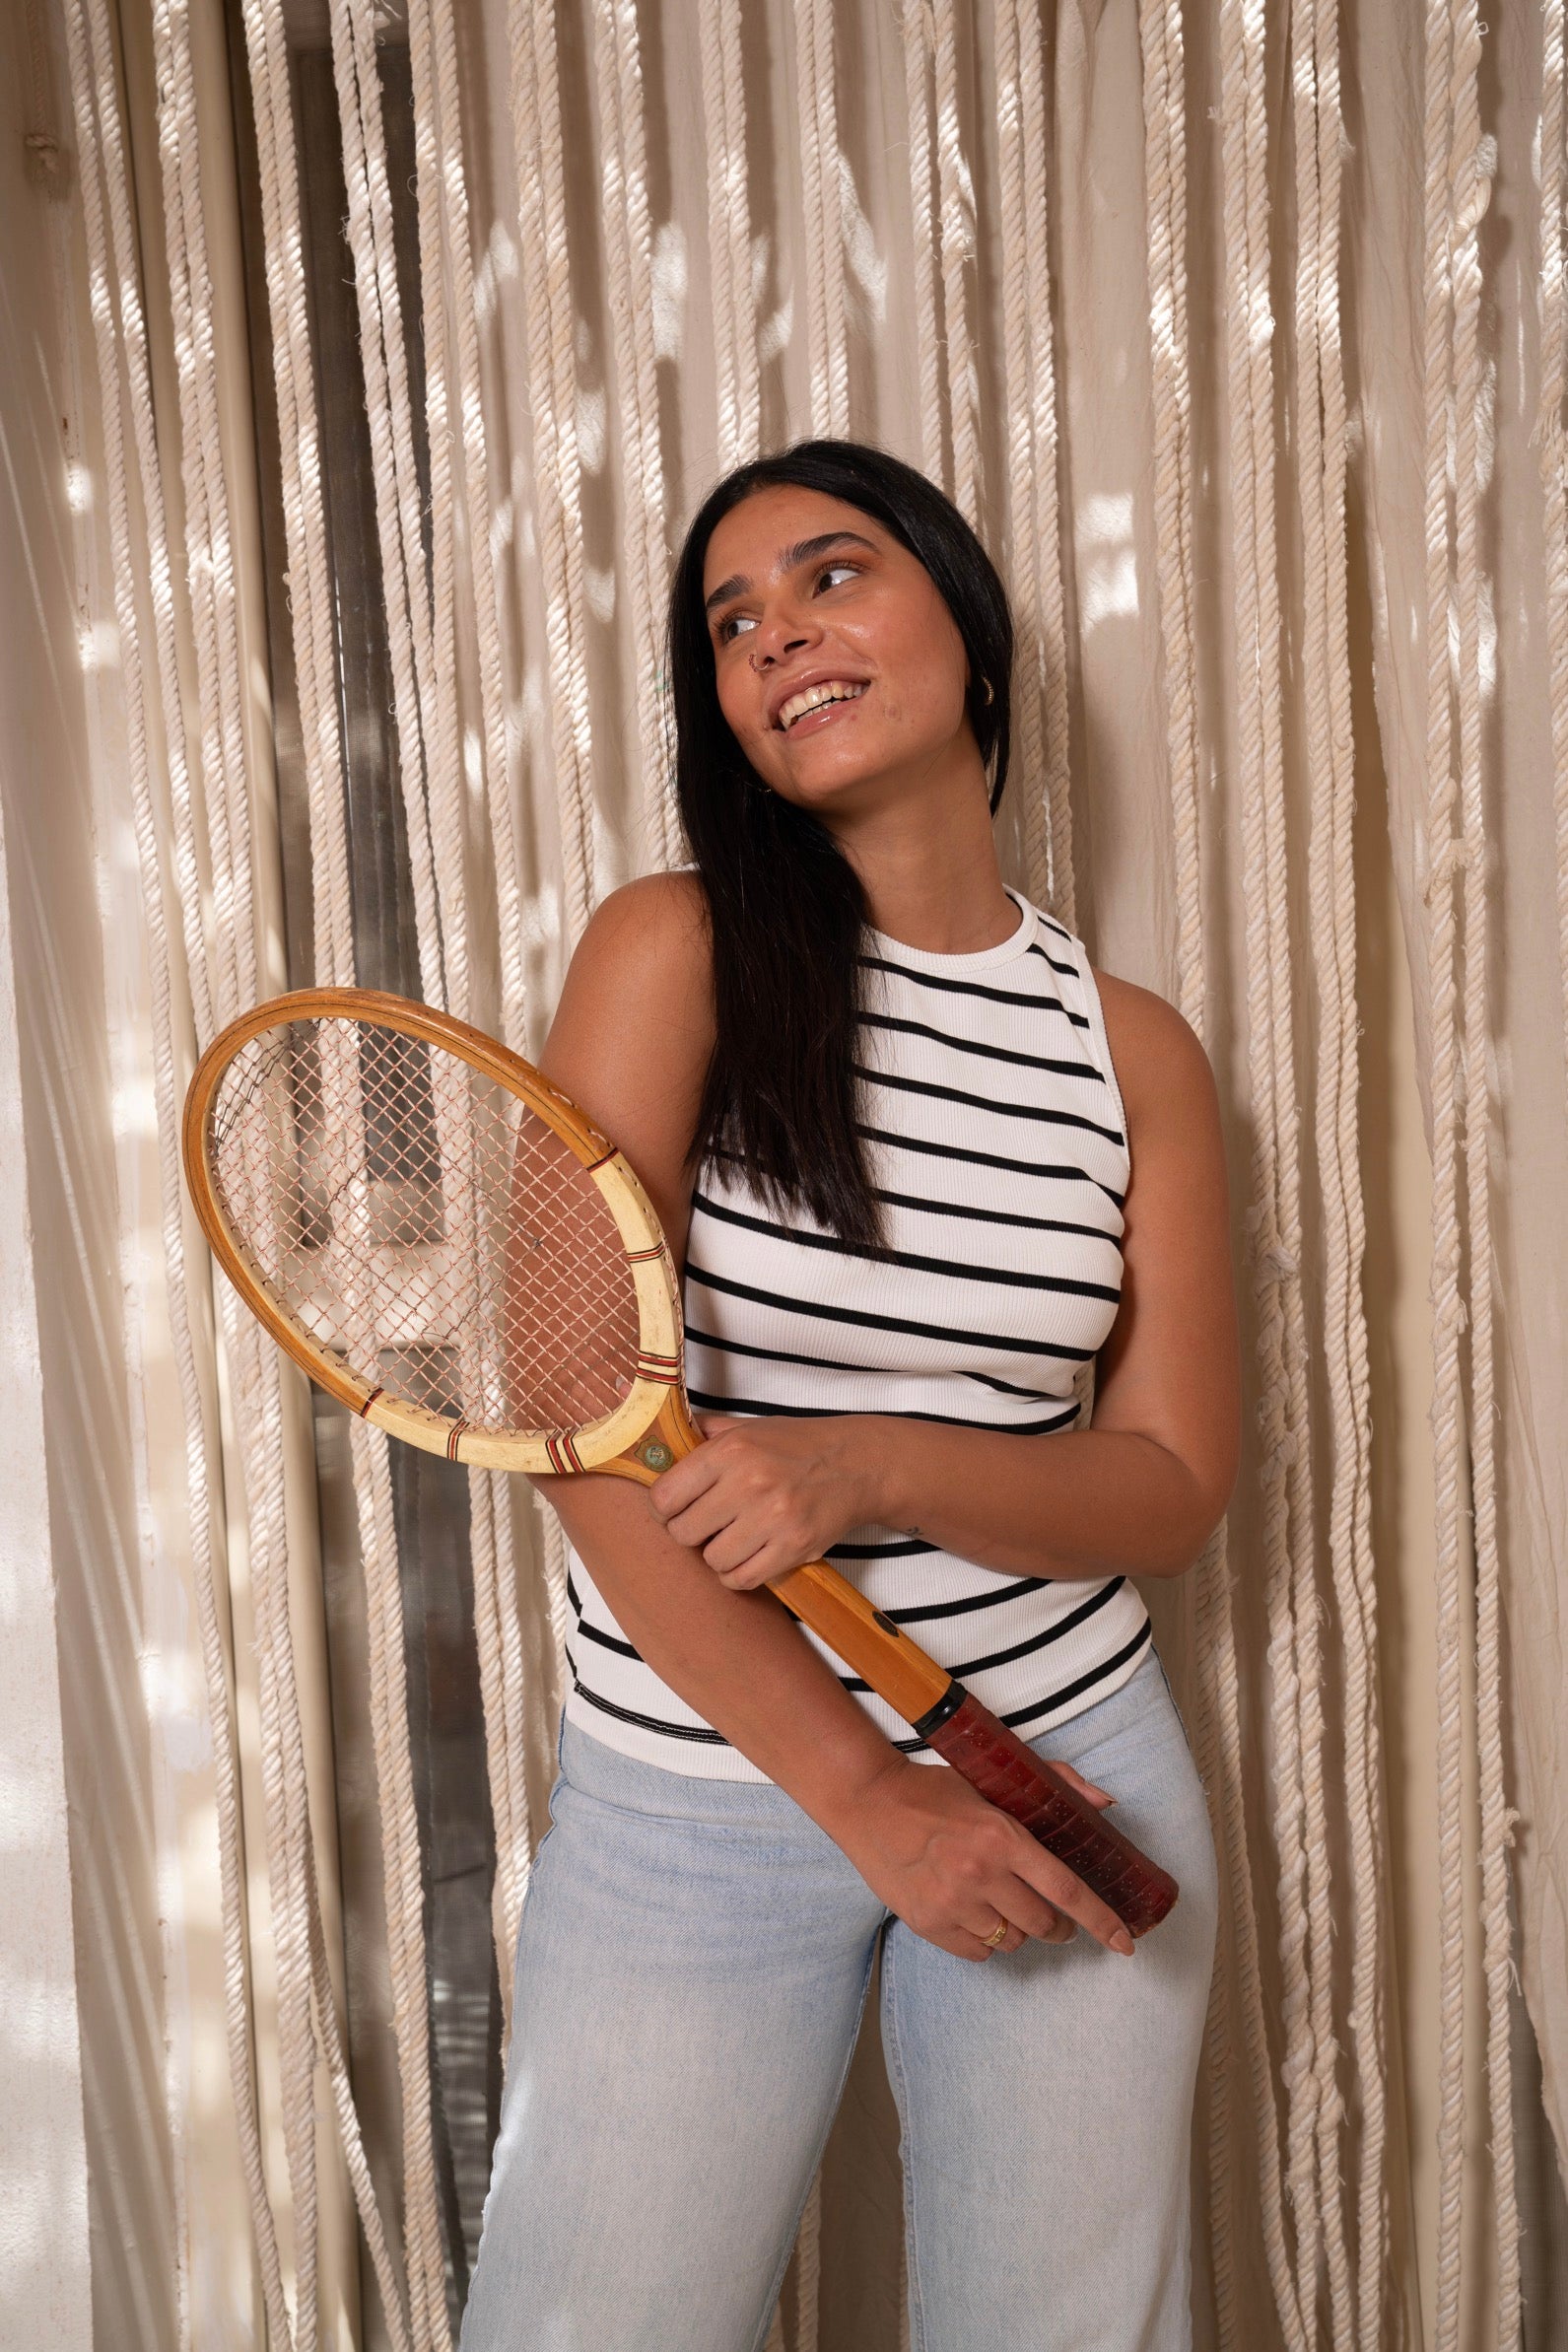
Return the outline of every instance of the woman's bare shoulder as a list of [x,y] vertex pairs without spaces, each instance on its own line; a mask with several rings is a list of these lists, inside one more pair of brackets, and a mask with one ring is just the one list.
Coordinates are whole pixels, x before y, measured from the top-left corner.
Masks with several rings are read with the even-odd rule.
[[593,913],[572,958],[540,1063],[546,1073],[628,1154],[678,1247],[689,1190],[686,1162],[716,1035],[706,896],[695,873],[645,876],[612,892]]
[[1129,1122],[1163,1113],[1197,1112],[1206,1119],[1216,1106],[1213,1074],[1204,1048],[1190,1023],[1174,1005],[1154,992],[1096,969],[1094,976],[1100,997],[1111,1053]]

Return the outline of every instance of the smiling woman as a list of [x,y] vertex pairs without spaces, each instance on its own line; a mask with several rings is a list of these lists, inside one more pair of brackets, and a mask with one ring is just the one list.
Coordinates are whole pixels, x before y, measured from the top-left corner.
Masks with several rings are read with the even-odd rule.
[[[1202,1791],[1131,1574],[1178,1575],[1195,1558],[1228,1497],[1237,1457],[1237,1363],[1217,1105],[1201,1049],[1168,1005],[1094,973],[1075,935],[1001,882],[990,822],[1007,779],[1012,626],[1004,588],[969,524],[927,480],[875,449],[814,441],[727,476],[692,521],[671,590],[678,796],[696,870],[641,880],[605,902],[576,954],[541,1064],[638,1166],[682,1269],[689,1380],[710,1439],[652,1486],[539,1479],[570,1534],[571,1678],[552,1823],[523,1909],[508,2086],[463,2346],[574,2340],[711,2352],[759,2343],[840,2093],[878,1954],[885,2042],[903,2122],[913,2309],[942,2352],[1037,2339],[1030,2315],[1051,2309],[1057,2340],[1188,2344],[1188,2139],[1215,1933],[1216,1870]],[[995,1812],[776,1605],[769,1582],[822,1553],[1101,1806],[1181,1882],[1181,1902],[1137,1951],[1075,1872]],[[1084,1426],[1076,1374],[1099,1364],[1094,1425]],[[628,1023],[629,987],[669,1015]]]

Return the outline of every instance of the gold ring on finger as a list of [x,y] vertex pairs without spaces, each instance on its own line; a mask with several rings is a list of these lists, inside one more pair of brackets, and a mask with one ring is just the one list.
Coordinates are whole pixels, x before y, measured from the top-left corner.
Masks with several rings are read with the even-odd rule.
[[1005,1917],[999,1917],[995,1926],[989,1935],[982,1940],[989,1949],[996,1951],[1009,1933],[1010,1923]]

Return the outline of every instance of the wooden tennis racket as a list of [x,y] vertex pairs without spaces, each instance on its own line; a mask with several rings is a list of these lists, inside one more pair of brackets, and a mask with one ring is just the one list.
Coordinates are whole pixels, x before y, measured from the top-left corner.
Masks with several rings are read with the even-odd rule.
[[[607,1473],[648,1484],[701,1443],[682,1387],[682,1321],[678,1276],[648,1196],[623,1155],[535,1068],[460,1020],[389,995],[333,988],[280,996],[230,1024],[203,1055],[187,1093],[183,1160],[195,1209],[216,1256],[243,1300],[281,1347],[326,1391],[388,1434],[465,1464],[535,1474]],[[770,1589],[942,1758],[1061,1859],[1139,1935],[1160,1921],[1177,1898],[1177,1884],[824,1560],[773,1579]]]

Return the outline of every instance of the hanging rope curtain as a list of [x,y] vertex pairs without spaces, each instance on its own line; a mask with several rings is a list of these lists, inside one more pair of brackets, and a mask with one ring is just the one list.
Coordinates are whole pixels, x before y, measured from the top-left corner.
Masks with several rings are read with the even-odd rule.
[[[1169,884],[1161,957],[1184,1012],[1220,1058],[1250,1154],[1244,1216],[1248,1330],[1257,1348],[1247,1519],[1260,1599],[1222,1534],[1184,1588],[1194,1741],[1224,1886],[1197,2153],[1206,2193],[1214,2341],[1241,2348],[1276,2330],[1293,2351],[1389,2342],[1395,2301],[1393,1999],[1377,1585],[1373,1576],[1346,493],[1343,99],[1339,15],[1326,0],[1221,0],[1199,55],[1176,0],[1141,0],[1148,479]],[[370,0],[326,10],[420,988],[513,1045],[543,1024],[530,975],[557,973],[605,887],[679,858],[660,635],[678,518],[708,481],[766,442],[808,432],[872,436],[882,359],[852,303],[860,12],[812,0],[775,8],[770,59],[736,0],[694,13],[705,273],[686,342],[714,358],[712,390],[677,403],[656,321],[668,290],[670,62],[634,0],[582,0],[569,48],[555,0],[409,0],[410,200],[389,159],[386,37]],[[237,485],[226,470],[188,0],[151,0],[172,391],[154,366],[113,0],[64,0],[152,981],[164,1240],[215,1764],[229,2069],[270,2340],[307,2352],[319,2338],[323,2069],[342,2163],[390,2341],[428,2352],[452,2342],[458,2271],[434,2147],[440,2088],[406,1663],[409,1630],[386,1443],[351,1429],[398,2112],[395,2149],[369,2152],[351,2084],[290,1612],[291,1394],[278,1363],[187,1245],[175,1140],[182,1078],[197,1047],[266,991],[271,779],[253,774],[235,609]],[[1498,2343],[1520,2327],[1488,1100],[1482,227],[1496,156],[1478,117],[1482,30],[1472,0],[1425,10],[1424,395],[1427,982],[1434,1181],[1439,1868],[1446,1889],[1478,1838]],[[1019,623],[1014,787],[1027,884],[1067,921],[1101,902],[1095,825],[1074,839],[1070,756],[1086,727],[1073,402],[1085,394],[1083,321],[1065,311],[1054,24],[1007,0],[982,39],[951,0],[913,0],[891,21],[890,104],[910,304],[911,448],[1005,559]],[[283,0],[241,0],[309,869],[309,940],[320,983],[357,978],[353,862],[301,146]],[[558,1708],[568,1601],[560,1534],[525,1496],[473,1473],[466,1492],[504,2003]],[[1563,289],[1565,10],[1543,8],[1538,442],[1544,507],[1555,823],[1568,875],[1568,311]],[[1441,1921],[1437,2352],[1459,2345],[1467,1989],[1461,1906]],[[236,1481],[253,1608],[266,1916],[246,1898],[244,1802],[223,1596],[231,1566],[220,1482]],[[1200,622],[1202,507],[1221,492],[1234,533],[1228,666],[1208,660]],[[770,2345],[813,2352],[825,2277],[819,2180]],[[1189,279],[1210,238],[1221,273],[1223,347],[1194,353]],[[763,88],[793,126],[792,184],[763,176]],[[236,1405],[228,1443],[202,1370],[209,1298]],[[251,1957],[261,1937],[276,1980],[276,2050],[262,2049]],[[793,306],[792,343],[765,334],[770,270]],[[617,663],[635,725],[605,711],[598,683]],[[1474,1626],[1463,1591],[1466,1508],[1474,1520]],[[544,1654],[518,1593],[544,1578]],[[1288,57],[1288,112],[1269,118],[1276,56]],[[399,267],[399,205],[412,202],[413,270]],[[1193,165],[1212,75],[1212,155]],[[507,79],[492,122],[480,60]]]

